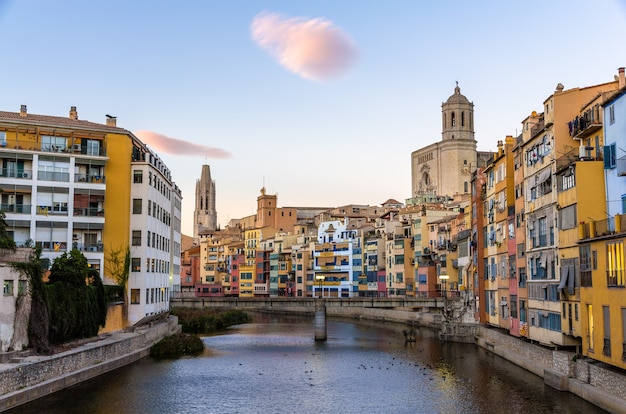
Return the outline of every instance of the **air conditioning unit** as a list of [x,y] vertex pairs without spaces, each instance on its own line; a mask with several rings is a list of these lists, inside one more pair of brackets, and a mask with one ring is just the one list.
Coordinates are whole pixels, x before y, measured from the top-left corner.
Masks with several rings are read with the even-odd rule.
[[23,178],[30,178],[30,173],[26,172],[23,172],[21,176]]
[[81,150],[81,148],[80,144],[73,144],[72,148],[74,152],[80,152]]

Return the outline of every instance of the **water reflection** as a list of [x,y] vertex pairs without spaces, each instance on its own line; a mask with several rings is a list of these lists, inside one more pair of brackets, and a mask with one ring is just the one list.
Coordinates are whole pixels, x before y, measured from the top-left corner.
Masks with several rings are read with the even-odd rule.
[[431,330],[417,330],[417,342],[406,344],[402,333],[403,325],[329,320],[327,342],[313,341],[313,320],[309,318],[255,315],[255,322],[232,329],[226,334],[206,337],[207,351],[202,356],[174,361],[155,362],[147,359],[97,379],[15,409],[12,413],[238,413],[499,413],[603,413],[599,409],[567,393],[561,393],[544,385],[541,379],[473,345],[440,343]]

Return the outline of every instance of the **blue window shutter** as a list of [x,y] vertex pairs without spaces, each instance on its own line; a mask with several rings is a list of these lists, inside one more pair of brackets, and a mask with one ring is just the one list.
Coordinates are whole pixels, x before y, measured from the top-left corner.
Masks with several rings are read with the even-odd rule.
[[610,169],[615,168],[616,164],[616,145],[617,144],[613,143],[612,144],[604,146],[604,169]]

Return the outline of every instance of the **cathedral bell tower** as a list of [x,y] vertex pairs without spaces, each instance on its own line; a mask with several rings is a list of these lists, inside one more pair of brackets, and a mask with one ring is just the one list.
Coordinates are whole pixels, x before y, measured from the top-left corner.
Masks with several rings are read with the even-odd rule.
[[453,140],[469,140],[474,141],[474,104],[468,100],[465,96],[460,93],[460,89],[457,82],[454,90],[454,94],[450,96],[446,102],[442,103],[442,141]]

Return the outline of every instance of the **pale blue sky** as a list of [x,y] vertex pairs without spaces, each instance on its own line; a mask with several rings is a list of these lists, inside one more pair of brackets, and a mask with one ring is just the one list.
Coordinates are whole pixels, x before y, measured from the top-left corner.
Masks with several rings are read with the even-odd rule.
[[[223,226],[230,219],[253,214],[261,186],[278,195],[279,206],[338,206],[352,203],[378,205],[391,197],[401,201],[411,196],[410,152],[441,139],[441,105],[453,92],[455,80],[474,105],[476,138],[480,150],[494,150],[497,141],[520,130],[520,121],[534,110],[542,111],[542,103],[560,82],[568,88],[611,81],[619,66],[626,66],[626,8],[624,0],[570,1],[434,1],[304,0],[244,1],[0,0],[0,51],[4,61],[0,69],[0,110],[17,112],[24,103],[30,113],[67,116],[70,106],[77,106],[79,119],[105,123],[105,114],[116,115],[119,126],[133,132],[143,130],[228,151],[233,158],[207,159],[217,186],[218,222]],[[252,40],[250,25],[260,12],[279,13],[288,18],[319,18],[329,21],[351,38],[358,50],[359,59],[340,77],[326,82],[311,81],[289,71]],[[195,182],[206,159],[202,153],[195,157],[160,153],[183,192],[183,232],[192,233]]]

